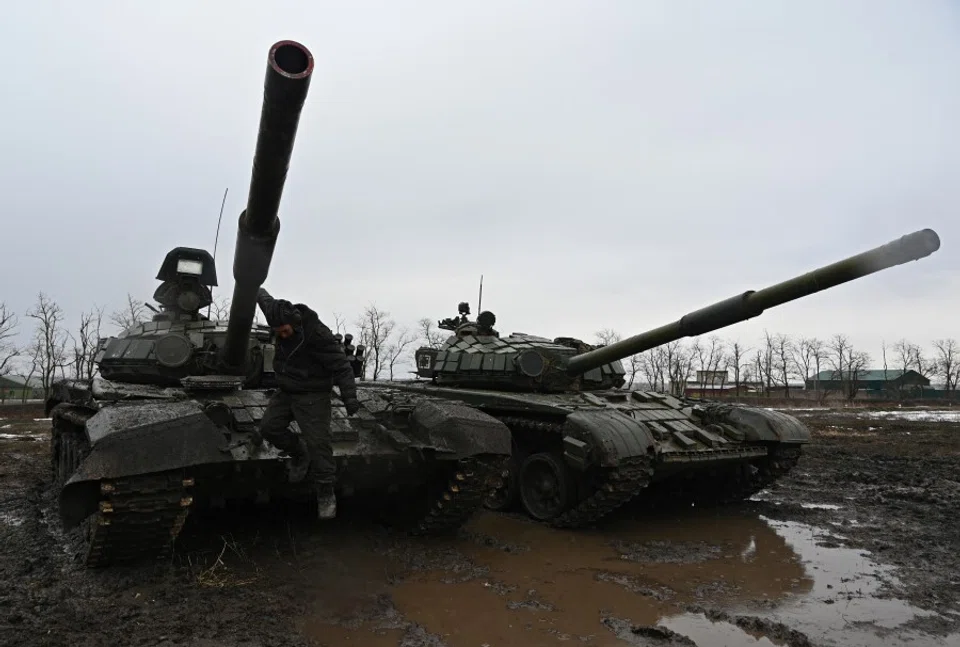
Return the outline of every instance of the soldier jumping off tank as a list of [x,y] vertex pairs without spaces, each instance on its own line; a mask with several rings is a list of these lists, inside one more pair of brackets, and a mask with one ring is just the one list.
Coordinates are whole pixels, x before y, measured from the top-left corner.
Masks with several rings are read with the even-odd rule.
[[[260,434],[273,445],[292,456],[290,481],[301,482],[309,472],[317,493],[318,516],[322,519],[330,519],[336,516],[336,500],[334,491],[336,468],[332,448],[331,419],[331,388],[337,384],[348,415],[353,415],[361,408],[356,396],[355,376],[346,355],[330,329],[321,322],[316,312],[305,305],[273,298],[262,286],[258,293],[258,304],[271,328],[276,332],[277,340],[274,368],[278,389],[271,398],[260,424]],[[300,436],[293,433],[288,426],[295,418],[302,432]]]

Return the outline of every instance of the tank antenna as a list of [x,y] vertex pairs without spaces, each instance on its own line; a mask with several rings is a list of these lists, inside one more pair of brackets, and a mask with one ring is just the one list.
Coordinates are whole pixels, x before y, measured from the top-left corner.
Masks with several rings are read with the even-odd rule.
[[[215,262],[220,226],[221,222],[226,198],[227,197],[228,187],[225,190],[222,201],[216,231],[215,242],[213,252],[213,258]],[[207,317],[210,318],[211,314],[212,302],[213,288],[212,285],[210,289],[211,293],[211,303],[208,307],[208,312]]]
[[481,312],[482,298],[483,275],[481,274],[480,280],[478,300],[477,311],[478,313]]

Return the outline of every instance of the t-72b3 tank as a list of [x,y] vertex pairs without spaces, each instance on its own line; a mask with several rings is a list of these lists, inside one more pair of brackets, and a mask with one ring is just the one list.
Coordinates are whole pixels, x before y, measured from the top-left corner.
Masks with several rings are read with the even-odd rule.
[[[95,566],[166,554],[191,508],[233,499],[266,500],[273,494],[296,496],[309,493],[305,486],[288,482],[288,456],[260,439],[257,428],[275,382],[272,372],[274,348],[271,328],[254,324],[257,291],[266,279],[279,229],[278,209],[301,112],[314,65],[311,53],[299,43],[281,40],[269,50],[262,109],[247,206],[240,217],[233,266],[235,282],[228,321],[211,320],[200,311],[210,304],[217,279],[213,257],[205,250],[178,246],[168,253],[156,278],[162,282],[153,296],[161,307],[152,319],[101,341],[95,360],[100,374],[93,379],[59,381],[45,405],[52,420],[52,463],[60,490],[60,514],[66,529],[83,524],[87,543],[85,564]],[[456,528],[483,504],[510,453],[510,431],[501,421],[460,403],[381,389],[371,392],[360,391],[361,410],[349,418],[341,401],[334,399],[332,429],[340,495],[371,493],[414,533],[432,533]],[[356,371],[362,365],[362,348],[353,348],[349,335],[341,341]]]
[[671,481],[699,501],[744,499],[785,475],[799,460],[802,445],[810,440],[810,431],[794,417],[762,408],[698,401],[656,392],[619,390],[625,381],[622,359],[684,337],[701,335],[756,316],[770,308],[899,264],[927,256],[939,248],[939,237],[931,230],[920,230],[890,243],[758,291],[750,291],[693,312],[675,322],[607,346],[595,347],[573,338],[549,338],[517,333],[501,337],[493,327],[496,321],[491,311],[480,312],[475,322],[468,321],[469,305],[460,303],[460,316],[438,322],[440,327],[455,331],[439,348],[421,347],[415,352],[417,375],[431,380],[406,382],[404,390],[461,401],[508,424],[514,435],[513,455],[504,483],[488,505],[502,510],[519,500],[529,516],[564,528],[589,525],[639,494],[653,482]]

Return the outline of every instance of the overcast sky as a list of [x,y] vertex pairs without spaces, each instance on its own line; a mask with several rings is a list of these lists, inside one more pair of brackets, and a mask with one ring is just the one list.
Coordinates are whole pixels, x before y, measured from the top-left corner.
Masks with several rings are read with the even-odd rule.
[[217,253],[221,295],[232,291],[231,261],[238,215],[245,206],[268,48],[276,40],[295,38],[311,49],[317,61],[281,206],[282,231],[266,286],[274,295],[309,304],[331,325],[334,310],[353,318],[372,301],[402,324],[451,316],[462,299],[476,308],[478,278],[484,274],[483,307],[496,313],[498,330],[589,338],[606,326],[627,334],[666,323],[702,305],[785,279],[928,226],[940,233],[943,247],[934,255],[778,308],[720,333],[755,345],[765,330],[825,338],[842,331],[878,359],[881,340],[960,337],[958,260],[960,180],[960,8],[948,1],[561,1],[557,2],[233,2],[11,2],[0,30],[6,89],[0,122],[0,191],[4,205],[0,300],[20,313],[25,338],[32,323],[23,315],[43,289],[75,319],[93,303],[118,308],[128,292],[150,302],[163,255],[177,245],[213,248],[221,197],[229,189]]

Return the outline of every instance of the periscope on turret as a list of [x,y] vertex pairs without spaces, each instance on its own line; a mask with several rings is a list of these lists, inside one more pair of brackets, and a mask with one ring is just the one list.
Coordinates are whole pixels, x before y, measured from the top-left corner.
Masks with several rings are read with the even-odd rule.
[[426,379],[403,386],[408,390],[462,402],[507,423],[513,433],[514,448],[507,476],[487,506],[500,510],[521,507],[530,517],[562,527],[588,526],[642,493],[667,489],[694,502],[736,501],[749,496],[786,475],[800,459],[801,447],[810,440],[810,431],[795,417],[761,408],[705,402],[649,391],[622,391],[626,373],[620,360],[683,337],[704,334],[760,315],[765,310],[907,262],[924,258],[940,248],[939,236],[927,229],[760,290],[750,291],[690,313],[675,322],[606,346],[596,347],[572,337],[547,338],[525,333],[502,335],[494,328],[496,317],[489,311],[479,313],[475,322],[468,319],[469,303],[460,303],[458,316],[438,321],[439,327],[453,333],[439,348],[421,347],[415,354],[417,377]]

